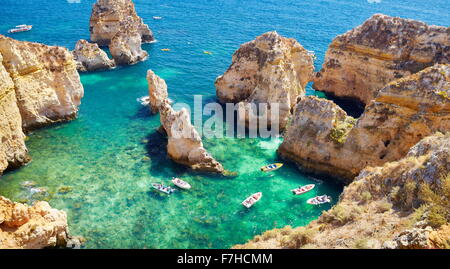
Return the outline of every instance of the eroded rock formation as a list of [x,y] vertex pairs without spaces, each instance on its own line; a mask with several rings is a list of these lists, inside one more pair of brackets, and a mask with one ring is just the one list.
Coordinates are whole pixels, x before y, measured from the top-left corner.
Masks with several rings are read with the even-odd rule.
[[84,92],[79,75],[76,69],[76,64],[71,53],[65,48],[54,46],[47,46],[43,44],[19,41],[0,35],[0,52],[3,56],[3,65],[14,82],[15,93],[22,120],[23,129],[27,130],[60,121],[69,120],[75,118],[77,114],[79,105]]
[[450,134],[437,133],[423,139],[413,147],[409,151],[405,157],[397,161],[386,163],[382,166],[365,168],[351,184],[345,188],[338,203],[331,209],[323,213],[318,220],[312,222],[307,226],[295,228],[288,227],[269,231],[245,244],[236,246],[236,248],[450,248],[450,230],[448,209],[450,205]]
[[149,100],[149,105],[153,114],[155,114],[159,112],[159,108],[164,100],[167,100],[168,98],[167,86],[165,81],[154,73],[152,70],[148,70],[147,75],[146,77],[148,82]]
[[137,14],[133,2],[130,0],[99,0],[94,4],[90,20],[90,37],[91,41],[103,46],[109,45],[114,36],[118,33],[121,27],[121,23],[129,17],[130,18],[130,22],[134,27],[143,43],[154,41],[153,33],[149,28]]
[[0,249],[37,249],[47,247],[51,247],[60,246],[65,247],[69,238],[68,231],[67,217],[65,212],[50,207],[49,203],[40,201],[31,206],[19,203],[15,203],[1,196],[0,197]]
[[316,172],[322,172],[341,177],[350,182],[365,166],[378,166],[388,162],[398,160],[405,156],[411,146],[423,138],[437,131],[444,132],[450,131],[450,65],[435,65],[413,75],[392,82],[379,91],[378,95],[366,108],[362,116],[356,121],[331,101],[321,99],[314,97],[303,97],[297,105],[291,125],[287,131],[284,141],[279,147],[278,152],[282,157],[295,161],[303,167]]
[[368,104],[382,87],[393,80],[413,74],[437,63],[450,64],[450,27],[430,26],[422,22],[376,14],[361,25],[350,31],[335,38],[327,51],[322,69],[315,78],[313,87],[318,90],[330,93],[336,96],[356,99]]
[[[282,37],[276,32],[268,32],[258,37],[253,41],[243,44],[234,54],[232,58],[232,64],[224,74],[218,77],[215,83],[217,96],[220,102],[225,103],[242,103],[248,113],[257,114],[257,109],[251,107],[245,104],[275,103],[279,103],[279,113],[280,117],[279,122],[281,129],[285,127],[292,107],[295,105],[297,96],[304,95],[306,85],[310,80],[312,76],[314,68],[313,63],[313,57],[294,39]],[[270,106],[266,112],[270,116]]]
[[111,54],[115,61],[119,65],[131,65],[147,59],[148,55],[146,51],[142,49],[141,44],[141,35],[139,30],[133,22],[132,17],[127,17],[124,21],[120,22],[119,26],[119,30],[114,36],[111,40],[109,47]]
[[203,146],[202,139],[191,123],[189,112],[184,108],[179,111],[175,111],[170,105],[168,100],[164,100],[159,108],[161,123],[168,137],[167,151],[170,158],[174,161],[183,165],[187,166],[196,171],[203,172],[223,173],[225,168],[218,162],[207,152]]
[[81,38],[77,43],[73,52],[72,53],[77,64],[77,70],[81,72],[94,71],[105,70],[110,69],[115,67],[114,61],[108,58],[108,54],[99,48],[97,44],[93,43],[89,43],[89,42]]
[[19,109],[17,105],[17,101],[15,93],[14,84],[8,73],[2,64],[3,60],[2,54],[0,52],[0,175],[7,167],[17,167],[27,162],[29,158],[28,159],[27,149],[24,142],[25,136],[22,130],[22,121]]

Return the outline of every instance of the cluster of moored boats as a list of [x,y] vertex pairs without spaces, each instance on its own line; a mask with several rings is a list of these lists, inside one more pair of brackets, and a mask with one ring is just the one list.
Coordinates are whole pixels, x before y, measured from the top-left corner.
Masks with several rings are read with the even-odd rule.
[[[262,192],[257,192],[246,198],[241,204],[247,208],[250,208],[262,198]],[[327,195],[319,195],[321,196],[316,196],[307,200],[306,203],[313,205],[319,205],[331,202],[331,197]],[[152,183],[152,188],[169,195],[176,191],[176,189],[172,187],[159,183]],[[309,185],[300,186],[290,191],[295,195],[301,195],[311,191],[315,188],[315,184],[307,184]],[[191,185],[187,182],[180,179],[174,177],[171,181],[174,185],[181,189],[187,190],[191,189]],[[282,167],[284,165],[281,163],[275,163],[264,166],[260,168],[261,171],[266,172],[274,171]]]

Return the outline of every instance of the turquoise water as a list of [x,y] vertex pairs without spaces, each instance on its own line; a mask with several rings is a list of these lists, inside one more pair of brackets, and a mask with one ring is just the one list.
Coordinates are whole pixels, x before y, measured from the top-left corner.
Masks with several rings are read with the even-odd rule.
[[[346,0],[277,1],[273,0],[223,1],[185,1],[135,0],[137,11],[154,32],[158,42],[142,46],[152,55],[146,62],[112,71],[81,75],[85,93],[77,120],[31,133],[27,142],[33,161],[27,166],[4,175],[0,180],[0,194],[17,201],[30,202],[39,199],[49,200],[51,206],[67,211],[72,234],[84,236],[87,240],[85,248],[226,248],[245,241],[266,230],[287,225],[297,226],[306,224],[332,206],[313,207],[306,204],[306,199],[318,194],[330,194],[335,202],[343,188],[328,181],[322,181],[303,174],[290,163],[272,174],[263,174],[258,171],[259,166],[278,161],[275,151],[281,139],[277,138],[272,140],[228,138],[204,140],[205,146],[227,169],[240,173],[235,179],[194,173],[172,162],[166,157],[165,140],[155,131],[159,124],[159,117],[150,115],[147,109],[136,102],[136,98],[147,94],[146,70],[150,68],[167,81],[170,98],[178,102],[193,104],[193,94],[201,94],[206,102],[215,100],[214,80],[230,65],[232,52],[241,44],[269,30],[276,30],[283,35],[296,38],[308,49],[316,51],[318,58],[315,66],[320,67],[327,46],[333,37],[350,29],[377,12],[422,20],[430,24],[449,25],[449,1],[428,1],[425,10],[422,1],[386,1],[371,4],[364,0]],[[14,38],[73,48],[79,38],[89,39],[88,25],[92,1],[80,0],[79,4],[61,0],[23,0],[19,1],[3,0],[0,15],[0,34],[16,25],[25,23],[35,25],[33,31],[14,35]],[[168,182],[173,175],[189,181],[194,188],[190,191],[180,191],[168,197],[149,190],[150,182]],[[316,189],[302,197],[294,197],[288,190],[306,183],[317,183]],[[258,191],[264,192],[261,201],[248,211],[239,203],[249,195]],[[162,16],[164,20],[154,21],[151,16]],[[170,48],[171,52],[161,52],[160,48]],[[203,54],[203,50],[212,51],[212,55]],[[308,87],[308,94],[316,94],[312,89]]]

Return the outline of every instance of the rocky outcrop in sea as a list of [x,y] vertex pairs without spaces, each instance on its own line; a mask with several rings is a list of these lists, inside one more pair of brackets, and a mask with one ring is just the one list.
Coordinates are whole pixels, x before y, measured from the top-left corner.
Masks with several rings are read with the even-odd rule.
[[419,21],[387,16],[382,14],[376,14],[361,25],[335,38],[328,48],[322,68],[315,77],[313,87],[317,90],[326,92],[338,97],[355,99],[367,104],[377,95],[378,91],[391,81],[408,76],[438,63],[445,64],[450,63],[450,27],[428,25]]
[[115,63],[114,60],[109,59],[108,55],[102,50],[98,46],[98,45],[94,43],[90,43],[84,39],[80,39],[77,43],[74,50],[72,53],[77,64],[77,70],[81,72],[96,71],[107,70],[115,67]]
[[449,248],[450,244],[450,230],[448,209],[450,205],[450,134],[437,133],[423,139],[411,148],[403,158],[377,167],[368,167],[361,171],[355,180],[345,188],[338,202],[332,209],[323,212],[319,219],[306,226],[295,228],[288,226],[284,228],[271,230],[254,238],[244,245],[238,245],[234,248],[397,248],[404,249]]
[[163,101],[168,99],[168,96],[167,85],[165,81],[154,73],[152,70],[148,70],[146,78],[148,83],[149,99],[149,105],[152,112],[154,114],[158,113]]
[[[264,103],[268,104],[275,103],[279,103],[279,125],[282,130],[286,126],[288,119],[291,114],[291,109],[296,103],[297,97],[305,94],[305,86],[311,80],[314,68],[312,55],[305,49],[294,39],[282,37],[276,32],[268,32],[258,37],[253,41],[243,44],[234,54],[232,58],[232,63],[228,69],[223,75],[218,77],[215,83],[217,96],[218,100],[222,103],[236,103],[244,108],[246,114],[251,113],[258,116],[258,108],[249,106],[249,104],[256,104]],[[271,113],[270,106],[266,112],[259,116],[269,115],[269,121]],[[248,126],[249,119],[247,115],[246,122]]]
[[442,65],[438,64],[415,74],[399,79],[388,84],[378,92],[378,96],[367,105],[364,112],[360,118],[356,120],[349,116],[339,107],[331,101],[312,97],[303,97],[296,106],[291,125],[287,130],[284,140],[277,152],[284,158],[295,162],[307,170],[341,177],[348,184],[365,166],[380,166],[387,162],[395,161],[403,158],[411,147],[425,137],[438,131],[444,133],[450,131],[450,65]]
[[108,46],[113,38],[121,29],[121,23],[129,18],[131,23],[136,29],[137,33],[140,37],[142,43],[146,43],[154,41],[153,33],[150,29],[137,14],[133,2],[130,0],[98,0],[93,7],[90,22],[90,37],[91,41],[96,43],[100,46]]

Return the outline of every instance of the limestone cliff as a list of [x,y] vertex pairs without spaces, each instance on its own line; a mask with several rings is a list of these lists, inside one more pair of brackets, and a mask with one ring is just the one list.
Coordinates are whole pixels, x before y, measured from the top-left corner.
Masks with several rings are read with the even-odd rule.
[[83,89],[73,56],[67,49],[55,46],[47,46],[43,44],[19,41],[0,35],[0,52],[3,56],[3,65],[14,82],[14,87],[18,105],[22,119],[23,130],[27,130],[60,121],[68,120],[76,117],[83,93]]
[[147,52],[141,48],[141,38],[139,30],[133,22],[132,17],[126,17],[119,25],[119,30],[114,36],[111,40],[109,47],[111,54],[115,61],[119,65],[132,65],[145,60],[148,56]]
[[147,78],[149,95],[149,105],[151,109],[152,113],[157,114],[155,113],[159,112],[159,108],[164,100],[168,99],[168,95],[166,82],[161,78],[155,74],[152,70],[148,70],[146,78]]
[[[228,69],[223,75],[218,77],[215,83],[217,96],[220,102],[225,103],[257,104],[264,103],[268,104],[275,103],[279,103],[279,113],[280,117],[279,122],[281,129],[285,127],[292,108],[296,102],[297,96],[304,95],[306,84],[310,81],[314,69],[312,56],[294,39],[286,38],[281,36],[276,32],[268,32],[258,37],[253,41],[243,44],[234,54],[232,58],[232,63]],[[245,105],[247,113],[257,114],[257,109]],[[267,116],[271,114],[269,106]]]
[[331,209],[323,213],[318,220],[312,222],[307,226],[295,228],[288,227],[268,231],[261,236],[257,236],[246,244],[235,246],[235,248],[450,248],[450,215],[448,210],[450,206],[450,134],[437,133],[423,139],[411,149],[405,157],[397,161],[386,163],[382,166],[376,167],[369,167],[363,170],[353,182],[345,188],[337,204]]
[[382,87],[393,80],[413,74],[437,63],[450,64],[450,27],[430,26],[422,22],[376,14],[361,25],[335,38],[329,47],[321,70],[315,78],[313,87],[318,90],[330,93],[336,96],[356,99],[368,104]]
[[108,54],[99,48],[97,44],[91,43],[81,38],[77,43],[74,50],[72,53],[77,64],[77,70],[81,72],[93,71],[106,70],[115,67],[114,61],[108,58]]
[[68,233],[67,216],[64,211],[51,208],[47,202],[37,202],[32,206],[19,203],[15,203],[1,196],[0,197],[0,249],[35,249],[47,247],[53,247],[58,246],[65,247],[69,238]]
[[366,166],[378,166],[388,162],[398,160],[406,155],[410,147],[423,138],[437,131],[445,132],[450,131],[450,65],[435,65],[415,74],[390,83],[380,90],[377,97],[368,104],[362,116],[357,120],[347,116],[345,112],[332,102],[314,97],[303,97],[296,106],[295,112],[291,125],[288,129],[283,143],[279,146],[278,153],[284,158],[295,161],[304,168],[317,172],[322,172],[341,177],[348,183]]
[[184,108],[179,111],[175,111],[171,106],[167,100],[164,100],[159,108],[161,123],[168,137],[167,151],[170,158],[174,161],[189,167],[195,171],[206,172],[223,173],[225,168],[218,162],[204,149],[201,137],[200,136],[191,123],[189,112]]
[[141,41],[144,43],[154,41],[153,33],[149,28],[137,14],[133,2],[130,0],[98,0],[93,7],[90,22],[90,40],[102,46],[108,46],[113,37],[117,34],[121,27],[120,24],[128,17],[130,17],[132,23],[136,29]]
[[26,147],[24,141],[25,136],[22,130],[22,121],[15,94],[14,83],[2,63],[3,59],[1,52],[0,55],[0,143],[0,175],[7,167],[17,167],[25,163],[29,160]]

